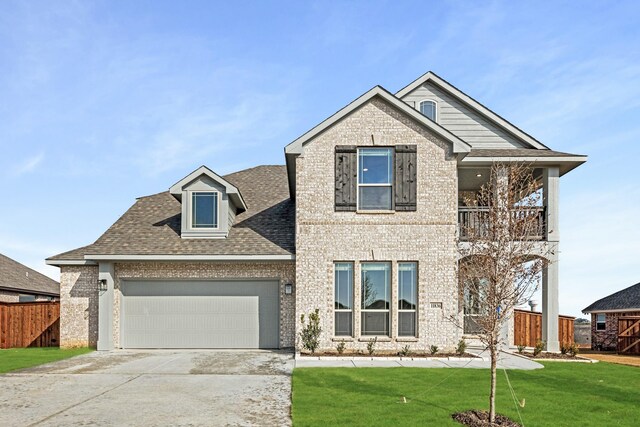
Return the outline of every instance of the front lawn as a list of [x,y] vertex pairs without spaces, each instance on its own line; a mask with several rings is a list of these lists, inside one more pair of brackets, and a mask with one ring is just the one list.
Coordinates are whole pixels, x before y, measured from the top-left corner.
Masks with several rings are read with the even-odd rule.
[[[294,370],[292,415],[295,426],[335,425],[396,425],[461,426],[450,418],[452,413],[472,409],[488,409],[489,371],[472,369],[370,368],[300,368]],[[519,408],[525,426],[638,426],[640,394],[640,368],[617,365],[602,362],[594,364],[579,363],[545,362],[545,368],[533,371],[508,371],[509,378],[518,398],[526,400],[524,408]],[[519,421],[515,405],[508,390],[503,370],[498,370],[497,411]],[[404,395],[408,403],[402,403]]]
[[46,348],[24,348],[6,349],[0,350],[0,373],[4,373],[19,369],[35,366],[64,359],[78,355],[87,353],[94,350],[88,348],[62,349],[55,347],[48,347]]

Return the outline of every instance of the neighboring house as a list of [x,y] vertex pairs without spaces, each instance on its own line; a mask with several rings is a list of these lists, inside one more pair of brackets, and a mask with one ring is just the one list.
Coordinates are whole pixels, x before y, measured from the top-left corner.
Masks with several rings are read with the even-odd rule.
[[[463,193],[478,190],[487,180],[493,161],[534,163],[545,203],[532,213],[540,218],[539,249],[558,246],[558,178],[586,161],[586,157],[553,151],[430,71],[394,95],[378,85],[285,147],[286,166],[260,166],[223,176],[201,167],[161,193],[140,199],[93,244],[48,258],[47,263],[61,267],[61,346],[97,345],[99,349],[124,348],[300,348],[295,335],[301,330],[300,315],[321,310],[321,349],[334,349],[337,341],[347,341],[347,348],[365,349],[368,340],[378,336],[378,349],[424,348],[431,343],[449,349],[464,335],[472,336],[473,330],[462,331],[450,321],[451,315],[461,323],[475,311],[460,301],[456,274],[458,225],[479,212],[460,205]],[[543,336],[550,350],[558,350],[558,250],[543,275]]]
[[601,350],[617,350],[619,330],[619,318],[625,318],[638,317],[640,320],[640,282],[634,285],[605,297],[593,303],[581,311],[586,314],[591,314],[591,348]]
[[0,254],[0,302],[20,302],[43,301],[58,300],[60,293],[59,283],[52,279],[12,259]]

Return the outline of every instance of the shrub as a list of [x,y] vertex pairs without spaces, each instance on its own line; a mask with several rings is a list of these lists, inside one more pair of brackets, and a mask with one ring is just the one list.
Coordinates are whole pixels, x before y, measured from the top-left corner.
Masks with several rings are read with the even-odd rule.
[[456,353],[461,356],[462,356],[465,354],[467,346],[467,344],[464,338],[462,338],[458,343],[458,344],[456,348]]
[[546,342],[539,340],[536,344],[533,350],[533,355],[536,356],[537,356],[544,350]]
[[570,345],[569,343],[562,343],[560,349],[562,355],[566,355],[568,353]]
[[438,351],[439,350],[438,346],[434,345],[432,345],[429,347],[429,351],[431,355],[435,355]]
[[519,354],[523,354],[524,351],[526,347],[525,345],[518,345],[517,348],[517,350]]
[[345,341],[343,340],[342,340],[337,344],[336,349],[338,353],[339,354],[343,354],[344,351],[346,347]]
[[374,354],[377,341],[377,337],[373,337],[375,338],[369,340],[367,344],[367,349],[368,353],[370,356]]
[[399,354],[401,357],[405,357],[409,356],[411,352],[410,351],[410,347],[409,345],[405,345],[399,352]]
[[574,342],[568,346],[568,349],[567,353],[572,357],[574,357],[578,355],[580,350],[579,349],[578,345]]
[[302,346],[313,354],[314,354],[319,346],[319,338],[322,330],[320,324],[319,309],[314,309],[316,310],[308,315],[309,321],[307,324],[303,313],[301,316],[301,323],[303,326],[300,335],[300,339],[302,342]]

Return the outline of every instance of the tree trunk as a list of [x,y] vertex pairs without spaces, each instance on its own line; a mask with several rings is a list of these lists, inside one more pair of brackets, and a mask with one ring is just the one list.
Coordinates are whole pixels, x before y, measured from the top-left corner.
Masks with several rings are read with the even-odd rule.
[[489,420],[491,424],[495,423],[495,399],[496,387],[497,355],[497,346],[495,342],[492,338],[492,343],[490,344],[491,368],[491,386],[489,404]]

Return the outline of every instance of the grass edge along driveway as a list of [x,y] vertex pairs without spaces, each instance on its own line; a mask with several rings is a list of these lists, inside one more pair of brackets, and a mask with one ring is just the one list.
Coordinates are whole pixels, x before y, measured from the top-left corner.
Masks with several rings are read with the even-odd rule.
[[[461,426],[451,419],[451,414],[459,411],[488,408],[489,371],[485,369],[360,368],[297,368],[293,372],[292,413],[294,426],[339,425],[406,425]],[[524,408],[518,407],[525,426],[636,426],[638,421],[638,403],[640,399],[640,368],[602,362],[593,364],[579,363],[545,362],[545,369],[529,371],[506,371],[519,401],[525,400]],[[498,370],[497,411],[515,420],[519,420],[503,371]],[[408,400],[403,404],[403,396]]]
[[57,347],[44,347],[40,348],[22,348],[0,349],[0,374],[56,361],[91,352],[93,349],[85,348],[61,349]]

